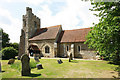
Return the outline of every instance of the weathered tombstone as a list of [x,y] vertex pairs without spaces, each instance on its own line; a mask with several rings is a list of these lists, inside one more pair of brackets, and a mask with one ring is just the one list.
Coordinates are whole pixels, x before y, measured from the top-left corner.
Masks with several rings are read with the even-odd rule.
[[71,62],[71,58],[69,56],[69,62]]
[[60,59],[58,60],[62,63],[64,62]]
[[8,64],[13,64],[15,61],[15,59],[9,59]]
[[37,69],[43,69],[42,64],[38,64],[36,65]]
[[72,53],[70,53],[70,59],[73,60]]
[[38,57],[34,57],[34,59],[36,62],[40,62]]
[[58,60],[57,59],[58,64],[60,64],[62,63]]
[[21,75],[23,76],[27,76],[31,74],[30,71],[31,73],[30,64],[30,59],[28,55],[27,54],[23,54],[21,57],[22,67]]
[[72,59],[73,61],[72,54],[73,53],[70,53],[69,60],[70,63],[71,61]]

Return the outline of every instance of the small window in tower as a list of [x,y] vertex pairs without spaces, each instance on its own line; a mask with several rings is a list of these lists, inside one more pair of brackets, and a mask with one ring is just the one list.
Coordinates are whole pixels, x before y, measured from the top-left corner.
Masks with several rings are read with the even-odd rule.
[[26,21],[24,19],[23,22],[24,28],[26,25]]
[[24,21],[24,25],[26,26],[26,21]]
[[35,29],[37,29],[37,25],[36,21],[34,21],[34,25]]
[[69,51],[69,46],[67,46],[67,51]]

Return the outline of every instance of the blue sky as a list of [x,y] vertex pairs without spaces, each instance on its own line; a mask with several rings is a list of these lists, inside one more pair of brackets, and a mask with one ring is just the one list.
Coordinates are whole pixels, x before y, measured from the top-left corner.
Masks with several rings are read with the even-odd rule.
[[21,31],[22,27],[22,15],[26,14],[26,7],[31,7],[34,14],[38,16],[41,20],[41,27],[47,27],[56,25],[60,25],[61,24],[63,29],[66,30],[76,29],[85,28],[93,26],[92,23],[98,23],[99,20],[100,19],[93,15],[93,13],[99,13],[97,12],[93,12],[88,9],[91,8],[92,8],[90,1],[85,2],[80,0],[0,0],[0,27],[3,28],[4,31],[9,34],[10,40],[10,42],[19,42],[20,40]]

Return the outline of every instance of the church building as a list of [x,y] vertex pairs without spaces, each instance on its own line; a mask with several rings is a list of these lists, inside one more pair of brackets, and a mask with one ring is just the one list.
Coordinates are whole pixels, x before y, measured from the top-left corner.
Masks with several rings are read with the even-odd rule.
[[64,30],[62,29],[62,25],[58,25],[49,27],[41,28],[41,21],[37,16],[32,13],[32,9],[28,7],[26,9],[26,13],[27,14],[23,15],[23,28],[21,30],[20,42],[19,49],[19,55],[17,56],[21,57],[21,55],[27,53],[28,55],[35,54],[40,54],[40,56],[47,57],[47,58],[60,57],[68,57],[71,52],[74,58],[94,59],[96,56],[93,50],[89,49],[88,50],[88,45],[83,43],[86,41],[86,36],[91,29],[89,28],[78,29],[72,30]]

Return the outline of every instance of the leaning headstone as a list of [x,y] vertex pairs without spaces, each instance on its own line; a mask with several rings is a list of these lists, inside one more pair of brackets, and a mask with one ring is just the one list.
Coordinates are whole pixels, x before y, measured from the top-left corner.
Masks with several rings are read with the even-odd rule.
[[38,64],[36,65],[37,69],[43,69],[42,64]]
[[62,63],[58,60],[57,59],[58,64],[60,64]]
[[70,59],[73,60],[72,53],[70,53]]
[[15,61],[15,59],[9,59],[8,64],[13,64]]
[[21,57],[22,67],[21,75],[23,76],[27,76],[31,74],[30,71],[31,73],[30,64],[30,59],[28,55],[27,54],[23,54]]
[[40,62],[38,57],[34,57],[34,59],[36,62]]
[[60,59],[58,60],[62,63],[64,62]]
[[70,53],[69,60],[70,63],[71,61],[72,59],[73,61],[72,54],[73,53]]
[[69,56],[69,62],[71,62],[71,58]]

